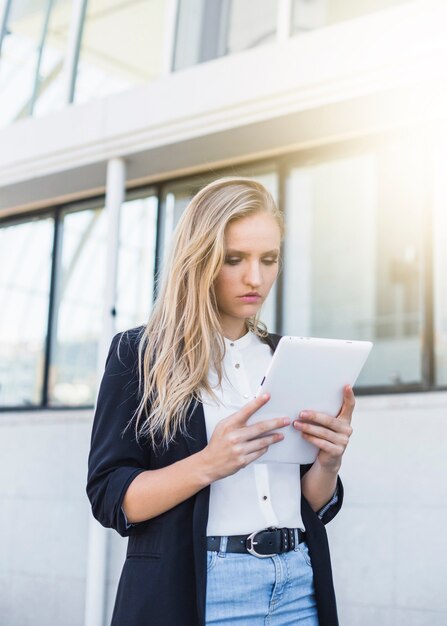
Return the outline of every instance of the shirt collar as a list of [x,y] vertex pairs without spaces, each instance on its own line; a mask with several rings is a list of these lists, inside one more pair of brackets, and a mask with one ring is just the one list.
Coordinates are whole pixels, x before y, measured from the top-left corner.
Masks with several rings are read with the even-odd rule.
[[225,346],[226,348],[235,347],[239,349],[243,348],[249,345],[255,341],[256,337],[254,333],[249,330],[247,333],[238,339],[234,340],[229,339],[226,337],[224,337]]

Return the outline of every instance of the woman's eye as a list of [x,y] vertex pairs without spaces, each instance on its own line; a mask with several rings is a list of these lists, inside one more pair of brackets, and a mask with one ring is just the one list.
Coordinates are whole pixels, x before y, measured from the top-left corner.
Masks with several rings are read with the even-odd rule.
[[272,259],[268,258],[270,259],[265,259],[263,260],[264,264],[268,265],[272,265],[278,262],[278,260],[276,257],[275,259],[271,258]]
[[[225,263],[229,265],[236,265],[240,263],[241,259],[236,257],[228,257],[225,259]],[[272,265],[278,262],[278,258],[264,258],[266,259],[262,259],[262,263],[266,265]]]

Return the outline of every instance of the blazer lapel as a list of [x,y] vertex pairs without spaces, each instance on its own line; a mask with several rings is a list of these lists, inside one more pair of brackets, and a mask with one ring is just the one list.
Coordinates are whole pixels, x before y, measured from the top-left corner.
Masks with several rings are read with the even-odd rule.
[[269,334],[261,340],[268,345],[269,345],[273,352],[275,351],[278,344],[281,338],[281,335],[275,334]]
[[[208,517],[210,486],[207,486],[196,494],[194,500],[193,517],[192,521],[193,527],[193,542],[194,564],[196,583],[196,599],[198,610],[198,626],[205,626],[206,582],[206,550],[203,539],[206,534],[206,529]],[[203,406],[201,402],[196,402],[192,401],[188,410],[189,415],[188,428],[188,432],[185,438],[185,442],[190,455],[192,455],[201,451],[207,444],[207,437]]]

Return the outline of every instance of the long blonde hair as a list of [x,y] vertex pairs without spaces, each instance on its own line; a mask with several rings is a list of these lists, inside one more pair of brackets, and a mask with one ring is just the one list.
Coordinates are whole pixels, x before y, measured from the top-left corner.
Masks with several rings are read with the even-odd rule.
[[[283,219],[269,191],[257,181],[241,177],[224,177],[206,185],[191,199],[175,230],[170,253],[164,270],[159,292],[147,325],[141,336],[138,349],[139,395],[140,401],[134,416],[136,437],[147,437],[154,446],[161,445],[167,447],[178,432],[185,433],[187,409],[192,401],[199,402],[201,389],[216,397],[208,382],[208,373],[211,365],[217,371],[219,385],[222,379],[222,364],[225,348],[214,288],[214,282],[223,264],[225,227],[231,222],[260,211],[266,211],[276,218],[283,238],[284,228]],[[255,316],[246,320],[246,327],[261,337],[267,336],[267,329],[259,319],[259,311]]]

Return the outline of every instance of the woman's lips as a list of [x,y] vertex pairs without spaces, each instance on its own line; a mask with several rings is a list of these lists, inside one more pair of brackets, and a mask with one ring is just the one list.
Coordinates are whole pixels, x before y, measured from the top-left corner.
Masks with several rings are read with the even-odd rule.
[[254,303],[258,302],[261,298],[261,296],[259,295],[245,295],[243,296],[239,296],[239,300],[240,298],[243,302],[250,303]]

